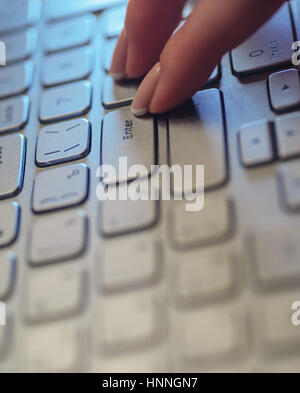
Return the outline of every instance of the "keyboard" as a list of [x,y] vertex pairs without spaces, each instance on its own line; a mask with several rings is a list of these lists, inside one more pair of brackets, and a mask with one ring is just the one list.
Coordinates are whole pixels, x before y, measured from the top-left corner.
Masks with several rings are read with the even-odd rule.
[[[0,326],[0,371],[5,372],[272,372],[300,372],[300,327],[295,323],[296,303],[300,301],[300,245],[300,86],[298,68],[291,63],[293,41],[300,40],[300,1],[287,2],[270,21],[244,43],[225,56],[205,86],[189,102],[168,114],[157,117],[135,118],[129,108],[140,81],[125,81],[115,84],[107,73],[117,38],[123,27],[126,3],[118,0],[64,0],[0,0],[0,40],[6,44],[6,66],[0,66],[0,310],[5,310],[6,326]],[[97,191],[102,182],[97,171],[101,163],[117,168],[120,157],[127,157],[129,165],[143,165],[147,170],[144,182],[155,177],[151,165],[205,165],[205,208],[198,212],[186,212],[183,200],[99,200]],[[118,190],[136,178],[118,171]],[[130,138],[123,134],[123,123],[130,124]],[[193,183],[190,191],[197,192]]]

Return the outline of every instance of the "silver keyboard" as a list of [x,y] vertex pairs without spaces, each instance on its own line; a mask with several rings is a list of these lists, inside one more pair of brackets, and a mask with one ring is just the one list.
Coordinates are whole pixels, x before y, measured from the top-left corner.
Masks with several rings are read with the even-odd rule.
[[[7,45],[7,65],[0,68],[0,308],[6,307],[6,326],[0,326],[0,371],[50,372],[55,371],[119,372],[210,371],[241,372],[269,371],[300,372],[300,327],[293,323],[293,305],[300,300],[300,86],[298,70],[291,63],[291,44],[300,38],[300,1],[296,0],[286,5],[262,28],[243,44],[224,57],[203,89],[189,102],[166,116],[138,119],[131,114],[129,106],[140,81],[125,81],[115,85],[107,72],[117,37],[122,29],[125,12],[124,1],[112,0],[0,0],[0,40]],[[130,165],[143,164],[151,177],[151,164],[205,165],[205,208],[199,212],[185,212],[184,201],[119,200],[99,202],[96,193],[100,180],[96,173],[100,163],[117,166],[119,157],[126,156]],[[133,138],[121,137],[123,121],[131,122]],[[134,179],[118,172],[119,186]]]

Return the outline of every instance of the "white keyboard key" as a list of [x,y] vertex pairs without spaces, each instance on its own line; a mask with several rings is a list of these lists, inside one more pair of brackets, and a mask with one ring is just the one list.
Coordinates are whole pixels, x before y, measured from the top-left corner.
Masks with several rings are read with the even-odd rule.
[[111,76],[107,75],[104,80],[103,91],[103,106],[108,109],[128,105],[132,102],[137,92],[140,81],[131,80],[127,80],[121,81],[116,83]]
[[28,321],[33,322],[41,322],[56,319],[65,318],[81,311],[84,304],[86,278],[83,271],[77,266],[73,264],[66,263],[58,266],[55,265],[41,269],[35,269],[30,273],[26,287],[25,314]]
[[34,224],[31,241],[31,263],[34,265],[41,265],[67,259],[76,258],[82,254],[86,246],[87,220],[85,215],[81,212],[76,213],[72,212],[62,213],[40,219]]
[[20,94],[28,90],[32,83],[33,77],[34,65],[30,60],[25,62],[0,68],[0,99],[3,98]]
[[54,19],[60,19],[69,17],[74,15],[81,14],[88,12],[97,12],[109,7],[113,6],[117,6],[124,3],[127,0],[64,0],[63,2],[60,0],[45,0],[45,12],[47,19],[53,20]]
[[236,266],[234,258],[228,251],[221,250],[203,252],[199,254],[199,251],[185,253],[178,258],[178,269],[176,273],[177,280],[174,286],[176,295],[180,303],[194,303],[208,301],[221,298],[222,299],[233,291],[236,284]]
[[37,41],[38,35],[36,28],[31,28],[24,31],[18,32],[1,37],[1,41],[5,42],[6,48],[6,60],[7,64],[22,60],[24,60],[32,55],[36,49],[37,45]]
[[279,175],[280,184],[283,188],[283,194],[285,203],[290,210],[296,210],[300,209],[300,170],[297,164],[296,166],[280,168]]
[[13,287],[15,281],[16,269],[16,261],[15,256],[11,253],[5,253],[0,255],[0,300],[6,299],[10,294]]
[[245,341],[245,327],[242,320],[242,316],[238,315],[238,310],[232,309],[228,307],[219,308],[203,309],[181,313],[182,326],[179,332],[178,342],[182,343],[182,352],[183,358],[187,361],[202,361],[206,365],[209,361],[213,362],[222,358],[231,358],[243,348]]
[[71,321],[64,321],[60,323],[48,324],[28,329],[25,343],[27,348],[27,372],[82,372],[84,359],[83,356],[84,350],[85,336],[83,328],[77,322]]
[[300,227],[298,223],[283,224],[273,221],[255,229],[253,236],[254,246],[254,250],[256,265],[256,276],[262,286],[266,288],[272,287],[283,284],[289,284],[295,282],[295,284],[299,283],[300,275],[300,247],[298,234]]
[[223,198],[210,195],[205,197],[205,202],[203,210],[196,212],[189,212],[185,210],[185,202],[180,202],[176,203],[174,212],[171,216],[170,224],[170,228],[175,246],[180,248],[199,247],[216,243],[223,241],[230,235],[232,228],[232,207],[230,202]]
[[78,205],[84,202],[87,197],[89,180],[89,174],[88,167],[84,164],[74,164],[41,172],[37,176],[34,184],[33,199],[33,209],[36,213],[40,213]]
[[103,13],[103,26],[104,36],[107,38],[111,38],[116,37],[120,35],[124,26],[124,24],[126,13],[126,6],[121,6],[123,7],[115,7],[108,10]]
[[293,53],[291,48],[294,41],[293,29],[288,4],[285,4],[267,23],[241,45],[232,51],[232,61],[234,74],[241,76],[257,72],[265,71],[270,69],[290,63]]
[[6,246],[14,242],[17,237],[19,228],[20,210],[18,204],[14,202],[0,204],[0,215],[1,219],[0,224],[0,247]]
[[101,202],[101,233],[107,237],[120,235],[125,233],[138,231],[150,228],[156,223],[158,215],[158,205],[157,201],[151,200],[150,197],[145,200],[132,200],[129,196],[124,200],[106,200]]
[[300,83],[299,72],[295,69],[281,71],[273,74],[269,78],[269,87],[271,104],[274,111],[280,112],[293,109],[300,106]]
[[0,33],[6,32],[12,30],[20,29],[36,23],[40,17],[41,5],[40,0],[2,0],[0,4]]
[[45,37],[44,44],[46,52],[53,52],[75,47],[78,46],[89,44],[93,38],[95,27],[95,16],[90,14],[77,17],[73,19],[66,20],[48,25],[45,32]]
[[[199,92],[187,103],[170,114],[169,126],[170,144],[170,166],[175,165],[180,165],[183,171],[184,165],[205,165],[205,189],[213,188],[222,184],[226,181],[227,177],[226,151],[225,142],[225,134],[223,116],[223,111],[220,92],[216,89],[211,89]],[[195,191],[197,185],[194,180],[190,191]]]
[[92,46],[87,46],[85,47],[75,49],[56,54],[49,55],[45,58],[43,66],[42,83],[47,87],[75,81],[88,77],[92,70],[93,54]]
[[105,47],[105,53],[103,66],[105,71],[108,72],[109,72],[113,56],[114,51],[116,46],[117,40],[118,39],[111,39],[107,41]]
[[[135,165],[144,165],[149,175],[151,174],[151,166],[156,164],[156,149],[155,140],[156,126],[154,118],[138,118],[132,114],[130,108],[112,112],[104,117],[102,129],[101,165],[111,165],[116,170],[117,182],[123,182],[135,179],[138,175],[133,174],[132,178],[128,173],[120,173],[119,168],[119,157],[127,157],[127,166],[129,168]],[[115,183],[115,179],[108,174],[104,181],[106,184]]]
[[277,117],[275,124],[276,137],[278,149],[278,154],[281,160],[285,160],[291,158],[298,157],[300,154],[300,118],[299,114],[295,114],[284,117]]
[[63,120],[85,114],[89,111],[91,104],[91,98],[92,90],[90,82],[86,81],[80,81],[63,86],[50,88],[42,93],[40,111],[40,120],[45,123],[54,121]]
[[28,120],[29,110],[29,96],[22,96],[2,101],[0,103],[0,134],[6,132],[10,132],[18,130],[24,128]]
[[241,153],[242,162],[246,167],[250,167],[268,163],[274,160],[274,155],[271,134],[271,126],[269,122],[265,121],[261,121],[243,126],[239,134],[240,147]]
[[121,351],[133,347],[137,347],[141,345],[151,345],[153,340],[159,335],[159,326],[163,325],[161,311],[161,307],[158,298],[150,291],[142,291],[137,295],[136,293],[130,294],[123,294],[120,296],[107,297],[104,302],[98,319],[104,324],[103,329],[103,340],[104,348],[108,351]]
[[56,124],[42,128],[39,132],[36,151],[36,161],[38,166],[49,166],[82,158],[87,155],[90,149],[91,135],[91,127],[89,122],[84,119],[79,119]]
[[25,139],[23,135],[19,134],[13,134],[15,135],[0,136],[0,199],[8,198],[13,196],[17,194],[21,191],[23,184],[24,173],[25,155]]
[[[139,286],[144,286],[154,280],[161,270],[163,261],[159,245],[147,234],[142,233],[129,236],[125,238],[120,238],[106,242],[101,258],[101,271],[99,274],[102,288],[109,293],[117,291],[121,291],[128,288]],[[121,249],[122,257],[119,254]]]

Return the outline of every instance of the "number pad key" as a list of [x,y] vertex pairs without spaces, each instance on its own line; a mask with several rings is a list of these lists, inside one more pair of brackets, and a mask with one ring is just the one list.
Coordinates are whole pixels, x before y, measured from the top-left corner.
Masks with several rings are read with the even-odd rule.
[[106,38],[111,38],[119,36],[122,31],[124,24],[126,12],[126,6],[121,6],[123,7],[115,7],[106,11],[103,14],[103,18],[104,34]]
[[93,52],[92,47],[87,47],[79,48],[61,53],[50,55],[45,58],[43,68],[43,74],[42,79],[44,86],[48,87],[78,80],[85,78],[90,74],[92,70],[92,66]]
[[128,105],[132,102],[135,96],[141,81],[131,80],[127,80],[116,82],[114,80],[111,76],[107,75],[104,80],[103,93],[103,106],[108,109]]
[[19,97],[0,102],[0,134],[6,132],[10,132],[18,130],[24,128],[28,120],[29,110],[29,100],[28,96],[23,96]]
[[78,159],[87,155],[90,149],[91,135],[91,127],[89,122],[84,119],[80,119],[57,124],[45,127],[40,130],[38,137],[36,153],[36,161],[38,166],[44,167]]
[[60,120],[62,120],[78,116],[86,113],[89,111],[91,104],[91,96],[92,90],[90,82],[86,81],[81,81],[54,88],[49,89],[43,92],[41,99],[40,114],[40,120],[45,123]]
[[23,63],[7,66],[0,69],[0,99],[3,98],[20,94],[28,90],[32,83],[33,77],[33,73],[34,67],[32,61],[28,61]]
[[14,202],[10,203],[0,204],[0,215],[1,219],[0,224],[0,247],[6,246],[14,242],[15,239],[17,238],[19,227],[20,210],[18,204]]
[[29,57],[33,54],[36,48],[37,44],[38,33],[36,28],[31,28],[25,31],[22,31],[2,37],[1,40],[5,43],[6,47],[6,60],[7,64],[12,63],[18,61],[24,60]]
[[40,17],[41,5],[40,0],[1,0],[0,7],[0,34],[7,31],[20,29],[33,24],[37,22]]
[[88,190],[89,176],[88,167],[84,164],[77,164],[63,167],[41,172],[36,178],[34,186],[33,199],[33,210],[37,213],[46,212],[67,207],[75,206],[84,202],[87,197]]
[[36,266],[60,261],[75,258],[81,255],[84,251],[86,246],[87,224],[87,219],[84,213],[80,211],[76,213],[75,212],[61,213],[54,216],[42,218],[37,221],[34,225],[31,237],[31,264]]

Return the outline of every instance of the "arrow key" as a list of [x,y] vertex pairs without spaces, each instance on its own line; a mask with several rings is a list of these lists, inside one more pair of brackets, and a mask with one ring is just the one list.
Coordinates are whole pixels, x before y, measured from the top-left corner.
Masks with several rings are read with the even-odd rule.
[[300,106],[300,83],[299,74],[296,69],[289,69],[272,74],[269,78],[269,86],[270,98],[272,109],[276,112],[281,112],[293,109]]

